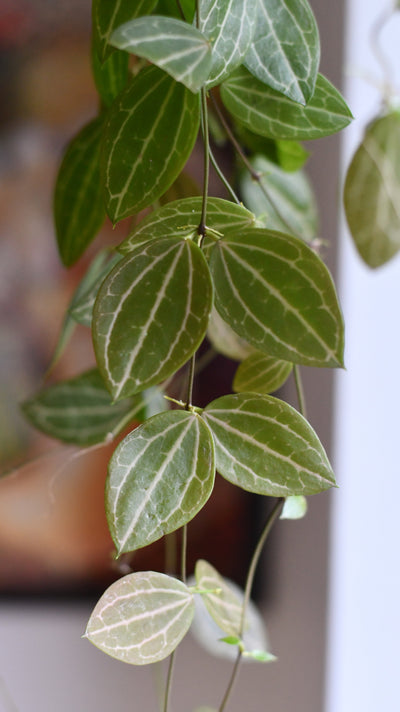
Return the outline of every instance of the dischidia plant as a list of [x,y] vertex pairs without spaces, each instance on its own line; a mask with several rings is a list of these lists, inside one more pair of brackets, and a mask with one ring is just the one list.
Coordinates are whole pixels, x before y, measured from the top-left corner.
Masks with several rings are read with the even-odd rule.
[[[117,557],[148,545],[179,529],[182,533],[181,578],[154,571],[130,573],[113,583],[99,600],[87,624],[86,637],[107,654],[126,663],[145,665],[170,657],[162,709],[169,710],[174,652],[192,624],[197,596],[222,632],[215,645],[238,649],[233,672],[219,703],[219,712],[227,707],[241,659],[245,657],[266,662],[275,659],[269,650],[253,644],[249,605],[255,570],[267,535],[278,516],[299,517],[305,511],[305,497],[335,486],[334,475],[320,440],[305,418],[299,364],[330,368],[343,366],[343,323],[333,281],[318,252],[316,211],[312,191],[301,168],[307,156],[299,141],[315,139],[337,132],[349,124],[352,116],[339,92],[318,71],[320,53],[318,27],[306,0],[93,0],[92,72],[100,97],[99,114],[69,143],[56,180],[54,207],[57,239],[62,262],[68,267],[80,258],[108,216],[114,223],[147,210],[112,254],[104,249],[95,258],[72,300],[65,323],[64,338],[74,321],[91,327],[97,368],[44,389],[23,406],[31,423],[54,437],[86,447],[110,441],[132,422],[132,430],[118,445],[110,461],[106,489],[106,513]],[[206,560],[196,562],[194,583],[186,579],[186,528],[212,495],[216,473],[240,488],[274,500],[249,568],[245,590],[241,596]],[[233,390],[200,409],[193,400],[193,386],[197,376],[196,353],[207,335],[214,347],[242,361],[234,377]],[[180,176],[200,134],[205,157],[202,195],[166,201],[165,195],[173,184],[179,192]],[[226,179],[210,148],[210,131],[230,142],[239,160],[234,186]],[[300,412],[272,395],[293,372],[297,386]],[[209,168],[212,163],[230,199],[215,198],[209,195]],[[182,398],[174,398],[168,388],[178,372],[187,379]]]

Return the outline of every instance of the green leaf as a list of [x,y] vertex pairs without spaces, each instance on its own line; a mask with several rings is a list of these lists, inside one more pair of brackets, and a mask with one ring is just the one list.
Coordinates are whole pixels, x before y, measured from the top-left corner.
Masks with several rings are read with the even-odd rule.
[[210,317],[207,333],[208,339],[215,350],[226,357],[234,360],[241,361],[249,356],[255,350],[246,341],[237,335],[229,325],[224,321],[215,308],[213,308]]
[[219,84],[243,61],[254,35],[256,7],[259,0],[202,0],[199,4],[199,29],[212,45],[212,66],[208,83],[209,88]]
[[73,378],[45,388],[21,406],[26,417],[36,428],[50,436],[65,442],[85,446],[106,442],[120,432],[127,423],[144,419],[165,409],[165,401],[160,393],[155,389],[151,389],[114,405],[98,371],[94,369]]
[[344,341],[342,317],[332,279],[325,265],[310,247],[301,240],[288,235],[256,228],[236,231],[221,239],[213,248],[210,264],[215,290],[215,305],[224,320],[243,338],[255,348],[279,359],[312,366],[342,366]]
[[239,637],[235,636],[228,636],[220,639],[221,641],[229,645],[237,646],[241,644],[241,640]]
[[273,397],[249,393],[224,396],[210,403],[202,414],[213,434],[215,443],[216,466],[221,475],[234,484],[248,491],[269,496],[311,495],[321,492],[335,485],[335,479],[325,452],[315,432],[306,420],[293,408],[286,403]]
[[114,222],[137,212],[150,205],[165,192],[182,170],[192,150],[198,132],[200,111],[198,97],[181,84],[176,82],[167,74],[153,66],[142,70],[119,96],[110,110],[104,133],[102,157],[102,170],[107,200],[107,211]]
[[309,3],[305,0],[259,0],[258,5],[256,28],[254,40],[245,58],[244,64],[250,72],[262,82],[300,104],[306,104],[310,99],[314,91],[320,56],[319,36],[317,24]]
[[211,48],[210,44],[201,32],[194,27],[180,20],[172,18],[159,16],[148,16],[136,19],[124,24],[114,31],[111,37],[111,45],[146,59],[168,73],[177,81],[183,83],[191,92],[196,92],[206,83],[211,67]]
[[[186,198],[171,202],[150,214],[137,225],[128,237],[119,245],[118,250],[125,255],[130,252],[139,245],[151,240],[163,237],[174,237],[185,238],[196,233],[201,219],[202,197]],[[255,222],[254,215],[240,205],[218,198],[210,198],[207,202],[207,224],[209,228],[222,234],[234,228],[241,229],[253,226]]]
[[221,97],[224,104],[233,117],[256,134],[272,138],[302,140],[315,139],[338,132],[350,123],[352,116],[340,93],[322,75],[318,75],[314,94],[306,106],[296,103],[270,88],[251,75],[246,68],[240,66],[221,87]]
[[94,43],[92,43],[92,50],[91,54],[92,66],[92,71],[96,87],[102,101],[105,107],[110,107],[114,100],[123,89],[127,82],[130,75],[129,70],[129,56],[123,52],[113,52],[102,65],[101,63]]
[[238,123],[236,122],[235,131],[241,143],[253,154],[260,154],[279,166],[285,171],[289,172],[299,170],[303,167],[309,156],[309,152],[305,150],[302,144],[296,141],[273,139],[257,135]]
[[230,636],[240,636],[240,632],[242,611],[242,602],[231,589],[229,585],[211,564],[204,560],[200,560],[196,563],[195,572],[196,581],[199,588],[208,589],[213,592],[201,594],[204,602],[209,613],[220,629]]
[[260,650],[243,651],[244,657],[252,659],[258,662],[266,663],[273,662],[277,660],[276,656],[266,651]]
[[93,337],[97,361],[103,377],[115,399],[129,395],[169,377],[191,357],[204,338],[213,301],[213,291],[208,265],[199,247],[191,241],[168,237],[141,245],[118,264],[104,281],[96,299],[93,316]]
[[160,661],[169,656],[178,645],[188,631],[194,615],[194,598],[185,584],[167,575],[150,571],[133,573],[123,577],[111,585],[99,600],[90,617],[85,634],[91,643],[110,656],[124,662],[136,665],[144,665]]
[[[166,15],[172,17],[181,18],[181,17],[176,0],[158,0],[158,3],[156,9],[157,14]],[[183,10],[185,17],[186,21],[190,23],[193,21],[195,12],[195,0],[180,0],[180,4]]]
[[301,496],[291,496],[286,499],[279,519],[290,519],[295,520],[303,518],[306,515],[308,506],[306,497],[299,495]]
[[255,392],[263,394],[269,394],[279,389],[285,382],[289,376],[292,370],[292,364],[288,362],[279,360],[260,352],[255,352],[246,358],[239,366],[235,374],[233,385],[233,390],[237,392]]
[[400,249],[400,114],[396,112],[375,120],[368,126],[363,139],[353,158],[347,174],[344,192],[344,202],[347,220],[355,245],[362,259],[372,268],[383,265],[395,255]]
[[77,261],[97,234],[105,219],[105,212],[99,166],[100,154],[100,143],[103,126],[103,120],[101,116],[87,124],[70,142],[64,155],[58,174],[55,187],[54,202],[54,216],[57,240],[59,252],[64,265],[68,267]]
[[69,307],[69,313],[73,320],[81,325],[91,327],[94,303],[100,287],[104,279],[110,272],[116,264],[120,262],[122,258],[120,254],[113,254],[110,259],[109,250],[105,250],[98,254],[79,286],[79,291],[76,292]]
[[103,62],[113,49],[108,43],[111,35],[115,28],[127,21],[140,16],[149,14],[154,8],[158,0],[136,0],[132,2],[124,0],[93,0],[92,9],[93,34],[99,58]]
[[202,508],[212,492],[215,474],[213,441],[208,428],[199,416],[190,412],[174,410],[151,418],[128,435],[117,448],[111,459],[106,487],[106,509],[110,531],[119,555],[145,546],[176,530],[191,520]]
[[241,194],[245,203],[256,215],[259,222],[269,229],[284,232],[288,232],[309,242],[316,236],[318,229],[318,218],[315,198],[310,182],[304,172],[298,171],[289,173],[262,156],[257,156],[250,161],[253,168],[260,176],[261,187],[251,176],[248,171],[243,172],[240,182]]

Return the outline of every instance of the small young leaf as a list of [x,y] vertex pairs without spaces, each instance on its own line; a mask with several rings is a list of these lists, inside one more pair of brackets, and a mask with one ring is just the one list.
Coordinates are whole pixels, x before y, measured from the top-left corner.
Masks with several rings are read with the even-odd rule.
[[242,62],[248,50],[254,34],[258,0],[202,0],[199,4],[199,29],[212,44],[212,66],[208,83],[209,88],[219,84]]
[[241,641],[241,639],[239,637],[235,636],[228,636],[220,639],[221,641],[229,645],[237,646],[240,645]]
[[240,630],[242,611],[242,602],[231,589],[229,585],[211,564],[204,560],[200,560],[196,563],[195,572],[196,581],[199,588],[214,590],[219,592],[213,592],[201,594],[207,609],[209,613],[220,629],[230,636],[240,636]]
[[65,442],[85,446],[106,442],[110,436],[116,436],[126,424],[135,420],[140,421],[165,409],[165,400],[156,389],[151,389],[114,405],[98,371],[94,369],[73,378],[45,388],[21,406],[26,417],[36,428],[50,436]]
[[211,67],[211,46],[202,33],[194,27],[182,21],[173,18],[158,16],[148,16],[136,19],[124,24],[114,31],[111,37],[111,44],[116,47],[148,60],[169,74],[177,81],[183,83],[191,92],[196,92],[206,83]]
[[314,93],[307,106],[302,106],[263,84],[244,67],[239,67],[221,87],[221,99],[232,116],[253,132],[262,136],[279,139],[305,140],[318,138],[338,132],[349,124],[352,118],[350,111],[339,92],[322,75],[318,75]]
[[263,394],[269,394],[279,389],[286,381],[292,370],[292,364],[288,362],[279,360],[260,352],[255,352],[246,358],[239,366],[235,374],[233,385],[233,390],[237,392],[255,392]]
[[[150,214],[137,225],[128,237],[119,245],[118,249],[121,253],[126,254],[139,245],[151,240],[163,237],[177,237],[184,238],[191,235],[197,231],[201,219],[202,197],[196,198],[187,198],[167,203],[166,205]],[[254,215],[242,206],[219,198],[210,198],[207,202],[207,226],[221,234],[233,229],[242,229],[248,227],[252,227],[255,223]]]
[[169,656],[187,633],[194,615],[194,598],[185,584],[167,575],[150,571],[130,574],[113,583],[102,596],[93,611],[88,623],[85,635],[91,643],[110,656],[124,662],[136,665],[144,665],[160,661]]
[[80,284],[78,289],[73,298],[69,307],[68,311],[72,319],[81,325],[91,327],[94,303],[101,285],[106,276],[110,273],[114,266],[120,262],[123,257],[119,254],[115,254],[109,257],[109,249],[99,253],[93,262],[90,268]]
[[233,360],[241,361],[254,352],[254,348],[243,339],[224,321],[214,307],[211,313],[207,332],[207,336],[214,349],[219,353]]
[[108,55],[114,51],[108,43],[113,30],[123,23],[136,17],[149,14],[157,4],[157,0],[136,0],[132,3],[124,0],[93,0],[92,10],[93,28],[93,34],[99,58],[102,62],[106,59]]
[[303,496],[291,496],[286,498],[280,517],[280,519],[290,519],[295,520],[303,518],[307,512],[307,499]]
[[93,315],[93,338],[97,361],[103,377],[115,399],[121,398],[158,383],[171,375],[191,357],[204,338],[213,301],[213,289],[208,265],[199,247],[189,240],[168,237],[141,245],[118,264],[103,282],[95,303]]
[[236,231],[218,241],[213,248],[210,263],[215,289],[215,305],[224,320],[243,338],[255,348],[279,359],[307,365],[336,367],[343,364],[343,322],[333,282],[327,268],[314,251],[301,240],[281,233],[254,228]]
[[375,120],[368,126],[363,140],[353,158],[347,174],[344,193],[344,202],[347,220],[356,247],[363,260],[372,268],[381,266],[393,257],[400,249],[400,114],[396,112]]
[[264,396],[256,394],[240,394],[221,397],[209,404],[202,414],[214,436],[215,444],[216,466],[221,475],[229,481],[250,492],[272,496],[309,495],[321,492],[335,485],[335,479],[325,452],[315,432],[306,420],[293,408],[286,403],[271,396]]
[[99,166],[100,156],[100,144],[103,127],[103,120],[101,116],[87,124],[72,140],[68,146],[64,156],[59,170],[55,187],[54,202],[54,216],[57,240],[60,255],[64,265],[68,267],[76,262],[96,235],[105,219],[105,212]]
[[319,63],[320,52],[318,28],[311,8],[307,0],[259,0],[257,15],[256,31],[253,42],[245,58],[244,64],[255,77],[275,90],[295,101],[305,104],[309,101],[314,91]]
[[276,656],[266,651],[260,650],[253,650],[249,651],[244,651],[243,656],[262,663],[273,662],[277,660]]
[[109,108],[115,99],[125,86],[129,77],[129,56],[123,52],[114,52],[108,57],[106,61],[102,64],[99,58],[96,47],[93,42],[91,55],[92,63],[92,71],[96,87],[102,101],[105,107]]
[[[259,222],[269,229],[287,232],[308,242],[315,238],[318,230],[318,218],[315,197],[310,183],[305,173],[301,171],[287,172],[263,156],[256,156],[251,162],[252,167],[260,176],[261,187],[247,171],[242,174],[240,182],[241,194],[246,204],[256,215]],[[262,186],[270,198],[263,191]]]
[[104,132],[102,155],[102,175],[106,191],[108,215],[116,222],[149,206],[165,192],[182,170],[192,150],[198,132],[200,113],[198,97],[157,67],[151,66],[142,70],[119,96],[110,109]]
[[128,435],[120,444],[111,458],[106,488],[106,508],[110,531],[119,554],[135,550],[151,543],[189,522],[202,508],[212,492],[215,473],[213,443],[209,429],[197,414],[175,410],[152,417]]

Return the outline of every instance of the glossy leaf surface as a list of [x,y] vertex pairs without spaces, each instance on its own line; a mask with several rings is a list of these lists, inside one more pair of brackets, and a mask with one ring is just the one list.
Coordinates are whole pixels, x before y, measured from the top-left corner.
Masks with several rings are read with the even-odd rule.
[[213,441],[207,426],[197,414],[175,410],[152,417],[128,435],[117,448],[109,463],[109,474],[106,487],[106,511],[111,534],[119,554],[143,547],[188,523],[201,509],[211,494],[215,475]]
[[138,247],[120,262],[103,282],[96,300],[93,315],[93,337],[97,361],[101,372],[114,398],[126,396],[158,383],[171,375],[187,361],[199,346],[205,335],[212,306],[213,292],[209,268],[199,247],[190,241],[176,238],[164,238]]
[[299,239],[276,232],[253,228],[245,231],[235,232],[221,239],[213,248],[210,264],[215,288],[215,305],[224,320],[243,338],[255,348],[279,359],[312,366],[337,366],[343,364],[343,322],[334,286],[327,268],[314,251]]
[[194,615],[194,603],[192,594],[182,582],[163,574],[150,571],[130,574],[113,583],[102,596],[92,613],[88,623],[85,636],[99,649],[120,661],[136,665],[145,665],[163,660],[174,650],[188,631]]
[[268,86],[295,101],[305,104],[309,101],[314,91],[319,63],[320,53],[318,28],[311,8],[307,0],[259,0],[257,16],[256,30],[253,42],[245,58],[244,63],[251,73]]
[[198,97],[157,67],[151,66],[144,69],[135,77],[114,103],[110,110],[105,128],[102,153],[102,176],[105,186],[107,201],[107,211],[114,222],[133,214],[152,204],[168,189],[183,168],[191,152],[198,132],[199,122],[199,104]]
[[96,235],[105,219],[105,211],[99,166],[100,158],[100,144],[103,126],[103,118],[98,118],[86,125],[72,140],[68,146],[62,161],[56,181],[54,199],[54,217],[58,247],[61,258],[65,266],[70,266],[76,262]]
[[255,352],[246,358],[239,366],[235,374],[233,385],[233,390],[237,392],[255,392],[263,394],[268,394],[273,392],[280,388],[285,382],[289,376],[292,370],[292,364],[288,362],[279,360],[260,352]]
[[116,47],[146,59],[168,73],[177,81],[182,83],[189,89],[194,92],[198,91],[206,82],[211,68],[211,46],[202,33],[194,27],[180,20],[172,18],[159,16],[146,16],[124,24],[114,31],[111,38],[111,43]]
[[23,404],[24,414],[35,427],[50,436],[65,442],[85,446],[104,442],[118,434],[125,425],[133,420],[140,421],[165,409],[165,401],[156,389],[150,389],[129,399],[113,404],[110,396],[98,371],[94,369],[73,378],[45,388]]
[[[123,253],[128,253],[139,244],[155,239],[165,237],[174,237],[185,238],[196,233],[201,219],[202,197],[196,198],[187,198],[171,202],[150,214],[139,223],[125,241],[119,245],[118,250]],[[210,198],[207,202],[207,223],[208,227],[222,234],[229,230],[253,226],[255,222],[254,215],[242,206],[219,198]]]
[[307,106],[302,106],[263,84],[244,67],[239,67],[221,87],[221,99],[230,113],[247,128],[257,134],[271,138],[301,140],[314,139],[336,133],[348,125],[353,117],[340,94],[326,78],[319,74],[314,93]]
[[104,61],[109,54],[114,50],[108,43],[111,35],[115,28],[129,20],[150,13],[154,8],[158,0],[135,0],[133,3],[126,0],[93,0],[92,10],[93,28],[93,33],[100,60]]
[[363,140],[353,158],[347,174],[344,193],[344,202],[347,220],[356,247],[361,257],[369,266],[374,268],[384,264],[394,256],[400,249],[400,114],[393,113],[375,120],[368,126]]
[[315,432],[306,420],[293,408],[286,403],[273,397],[249,393],[224,396],[214,401],[203,411],[203,415],[213,434],[215,443],[216,466],[221,475],[234,484],[248,491],[270,496],[309,495],[324,491],[335,484],[334,476],[324,450]]
[[210,87],[220,83],[241,63],[247,52],[254,35],[257,4],[259,0],[202,0],[199,4],[199,28],[212,45],[212,65],[208,84]]

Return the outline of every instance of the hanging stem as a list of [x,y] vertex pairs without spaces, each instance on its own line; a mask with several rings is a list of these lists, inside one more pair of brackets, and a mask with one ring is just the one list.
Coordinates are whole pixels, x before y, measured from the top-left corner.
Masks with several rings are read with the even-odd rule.
[[299,410],[303,417],[307,418],[307,411],[303,385],[300,369],[298,365],[294,364],[293,368],[293,372],[295,383],[297,395]]
[[[244,633],[247,610],[254,581],[255,574],[264,545],[272,528],[282,509],[285,499],[284,497],[279,497],[268,517],[265,525],[252,557],[247,576],[243,603],[241,617],[239,633],[239,637],[242,638]],[[243,651],[239,650],[238,654],[224,697],[220,706],[218,712],[224,712],[235,683],[239,669]]]
[[203,188],[202,199],[202,208],[200,222],[198,229],[198,233],[201,238],[204,238],[206,226],[207,205],[209,186],[210,158],[210,152],[209,133],[208,120],[207,97],[205,88],[201,88],[201,106],[202,128],[204,148]]
[[181,530],[182,534],[181,547],[181,579],[185,584],[187,579],[186,573],[187,551],[187,525],[184,525]]
[[169,708],[170,695],[171,691],[175,657],[176,649],[171,654],[169,660],[168,670],[167,677],[165,695],[163,712],[168,712]]
[[211,162],[215,171],[228,192],[231,196],[234,202],[240,205],[242,203],[238,197],[227,179],[223,173],[220,167],[217,162],[212,150],[209,148],[209,154]]

